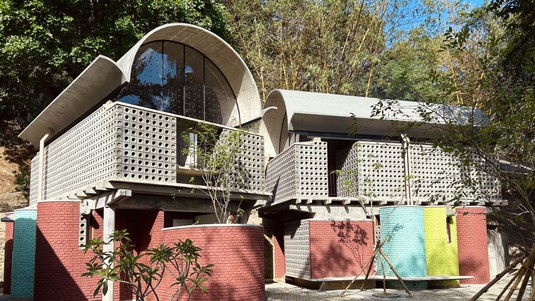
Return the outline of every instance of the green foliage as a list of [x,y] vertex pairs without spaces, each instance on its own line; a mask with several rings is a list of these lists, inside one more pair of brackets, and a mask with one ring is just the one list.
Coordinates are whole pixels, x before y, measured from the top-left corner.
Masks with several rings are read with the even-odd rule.
[[[238,130],[219,129],[213,126],[204,123],[200,123],[185,132],[184,140],[189,141],[189,133],[195,134],[196,140],[195,147],[190,147],[183,150],[186,153],[195,157],[197,161],[197,167],[202,173],[202,179],[207,188],[202,190],[211,199],[216,219],[218,223],[235,223],[239,218],[228,210],[233,197],[233,194],[244,188],[247,180],[247,173],[240,161],[241,150],[243,145],[245,132]],[[243,211],[239,207],[236,215],[243,215]],[[190,145],[195,144],[190,141]]]
[[117,60],[146,33],[156,27],[166,23],[181,22],[196,24],[214,32],[224,38],[229,38],[228,14],[222,5],[214,1],[188,0],[156,1],[121,1],[115,0],[103,2],[87,1],[60,1],[44,0],[26,1],[0,0],[0,80],[3,84],[0,88],[0,118],[9,120],[16,119],[24,126],[68,85],[97,55],[102,54]]
[[[419,73],[429,78],[421,80],[407,78],[405,85],[410,93],[418,97],[409,97],[421,102],[418,112],[424,121],[436,124],[443,123],[440,129],[443,137],[433,142],[436,146],[458,158],[462,167],[496,176],[501,182],[503,194],[509,201],[507,209],[493,212],[489,217],[497,220],[506,228],[511,229],[509,238],[517,245],[529,248],[535,241],[532,229],[535,225],[535,161],[532,155],[535,151],[535,95],[534,91],[535,67],[535,32],[532,15],[535,7],[528,2],[519,1],[495,0],[485,8],[477,9],[463,16],[459,24],[445,31],[442,42],[438,39],[432,43],[438,43],[438,50],[414,60],[414,62],[428,62],[429,68],[421,68]],[[434,107],[432,103],[460,104],[474,109],[463,117],[464,125],[460,125],[457,120],[448,118]],[[470,189],[476,183],[469,177],[458,179],[462,187]],[[377,112],[396,107],[391,103],[380,107]],[[482,114],[488,119],[484,127],[478,121]],[[384,72],[391,77],[395,69]],[[409,58],[407,66],[415,66]],[[410,68],[400,68],[410,73]],[[402,50],[400,54],[411,53]],[[418,46],[423,40],[418,38]],[[398,43],[393,48],[402,46]]]
[[[101,290],[104,295],[108,292],[108,281],[121,283],[139,300],[143,300],[151,294],[158,300],[157,289],[161,282],[165,272],[168,271],[172,276],[174,280],[172,285],[176,290],[171,300],[179,300],[182,292],[186,292],[189,300],[194,292],[199,289],[205,293],[208,293],[203,283],[210,280],[213,264],[202,266],[199,262],[201,248],[195,246],[190,239],[174,243],[170,246],[166,245],[161,245],[141,253],[135,254],[128,233],[124,230],[116,230],[110,236],[109,240],[105,241],[101,238],[92,239],[84,247],[84,253],[91,251],[94,255],[86,265],[88,271],[81,276],[99,278],[94,294],[95,297]],[[109,251],[105,250],[105,245],[116,245]]]
[[226,0],[225,3],[234,17],[232,21],[235,35],[235,44],[251,68],[264,99],[269,91],[278,88],[342,94],[367,94],[370,84],[369,78],[373,76],[376,65],[381,62],[377,59],[386,46],[387,39],[385,29],[391,26],[399,16],[399,11],[407,5],[407,1],[354,1],[340,0],[318,1],[266,1]]
[[381,63],[377,68],[376,77],[376,84],[371,87],[370,94],[381,99],[400,99],[412,101],[419,101],[423,99],[428,99],[439,93],[436,87],[432,82],[432,78],[430,74],[435,71],[441,62],[441,55],[440,51],[441,37],[430,37],[424,32],[422,28],[416,28],[410,32],[407,38],[394,44],[382,54]]
[[177,292],[173,295],[172,299],[180,300],[181,292],[186,291],[188,295],[188,300],[196,289],[199,289],[205,293],[207,293],[206,287],[202,284],[208,280],[212,273],[213,264],[209,264],[205,266],[200,265],[198,262],[200,255],[201,248],[194,246],[192,240],[188,239],[185,241],[181,241],[170,246],[164,245],[148,250],[147,255],[149,255],[151,264],[155,263],[162,267],[162,271],[169,271],[175,280],[171,286],[177,286]]
[[26,165],[22,165],[19,170],[19,171],[15,172],[15,190],[17,191],[29,193],[30,185],[30,168]]

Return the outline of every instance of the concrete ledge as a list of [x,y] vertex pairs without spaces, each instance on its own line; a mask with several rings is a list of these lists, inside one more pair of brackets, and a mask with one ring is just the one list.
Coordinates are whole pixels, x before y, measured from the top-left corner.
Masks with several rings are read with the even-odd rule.
[[[302,279],[286,276],[286,282],[292,284],[302,287],[323,291],[332,290],[339,290],[344,289],[353,281],[354,277],[330,277],[314,279]],[[369,289],[376,288],[376,282],[384,279],[387,281],[398,281],[397,277],[393,276],[371,275],[365,281],[365,276],[359,276],[350,287],[350,289],[360,289],[364,282],[364,288]],[[422,282],[439,281],[462,280],[475,278],[472,276],[423,276],[421,277],[402,277],[402,280],[406,282]]]

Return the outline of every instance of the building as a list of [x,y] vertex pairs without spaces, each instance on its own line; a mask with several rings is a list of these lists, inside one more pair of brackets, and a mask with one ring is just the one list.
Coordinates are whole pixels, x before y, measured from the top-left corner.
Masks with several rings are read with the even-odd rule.
[[[417,110],[425,110],[418,103],[403,101],[382,101],[384,107],[393,107],[382,116],[373,116],[380,99],[292,91],[276,90],[269,95],[265,106],[268,110],[263,117],[260,132],[265,137],[266,155],[272,158],[266,166],[266,188],[273,193],[271,200],[260,210],[266,226],[274,238],[275,278],[288,278],[309,284],[351,279],[367,266],[379,238],[385,241],[382,249],[402,277],[414,280],[409,283],[418,287],[458,285],[458,280],[468,283],[485,283],[489,281],[489,269],[504,269],[504,250],[501,235],[491,241],[492,248],[488,248],[485,215],[488,208],[507,204],[501,198],[499,180],[485,172],[486,165],[475,156],[472,168],[467,170],[454,155],[433,147],[429,139],[440,139],[443,130],[451,121],[462,125],[472,113],[464,107],[440,106],[428,112],[438,115],[424,122]],[[477,109],[474,115],[476,124],[484,125],[487,121]],[[394,274],[387,265],[384,273],[392,279]],[[377,268],[377,280],[382,278],[382,268]],[[474,184],[470,187],[465,187],[467,177]],[[422,122],[415,128],[408,125]],[[458,207],[451,208],[455,201]]]
[[[402,143],[398,126],[419,122],[414,102],[399,102],[403,116],[371,117],[372,106],[380,100],[368,98],[278,90],[270,94],[263,110],[254,79],[244,62],[230,46],[209,31],[187,24],[169,24],[153,29],[117,62],[99,55],[20,135],[40,150],[32,162],[30,206],[4,218],[12,232],[11,264],[7,263],[5,292],[15,296],[60,300],[91,299],[96,280],[82,277],[88,257],[80,248],[90,237],[107,236],[115,229],[129,229],[137,251],[189,237],[203,249],[203,261],[216,264],[213,277],[207,284],[209,292],[227,300],[264,300],[264,277],[319,282],[349,278],[356,274],[372,256],[376,238],[389,237],[383,248],[403,277],[414,277],[414,286],[427,285],[431,276],[444,276],[448,285],[464,276],[475,277],[462,281],[488,282],[489,266],[485,215],[486,207],[503,205],[499,192],[499,183],[476,165],[468,172],[460,168],[452,155],[434,149],[427,141],[438,136],[441,123],[426,123],[403,133]],[[195,156],[181,152],[185,149],[199,147],[193,128],[208,124],[223,135],[238,131],[244,137],[238,160],[248,179],[232,193],[229,211],[245,211],[241,225],[215,225],[212,204],[206,193],[210,188],[200,179]],[[455,180],[466,176],[476,179],[477,187],[459,199],[466,207],[456,209],[459,215],[447,205],[461,190]],[[118,284],[106,298],[131,299],[130,295]],[[450,118],[464,116],[464,108],[444,107]],[[417,269],[403,266],[407,256],[420,263]],[[249,224],[257,214],[263,219],[262,226]],[[417,242],[410,249],[403,243],[412,239]],[[162,288],[161,296],[170,296],[172,292]]]

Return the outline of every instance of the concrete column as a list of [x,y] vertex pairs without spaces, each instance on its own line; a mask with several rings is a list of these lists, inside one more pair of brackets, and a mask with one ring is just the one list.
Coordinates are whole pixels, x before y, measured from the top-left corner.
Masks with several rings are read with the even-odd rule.
[[[103,229],[103,239],[108,240],[110,235],[112,234],[115,229],[115,209],[106,205],[104,206]],[[114,291],[114,281],[108,281],[108,290],[106,294],[103,294],[102,301],[113,301]],[[113,243],[103,245],[103,252],[109,252],[113,251],[114,245]]]
[[49,132],[42,137],[40,141],[39,156],[39,164],[38,185],[38,201],[41,201],[45,199],[44,190],[45,183],[44,183],[46,167],[45,156],[45,142],[48,138],[49,136]]

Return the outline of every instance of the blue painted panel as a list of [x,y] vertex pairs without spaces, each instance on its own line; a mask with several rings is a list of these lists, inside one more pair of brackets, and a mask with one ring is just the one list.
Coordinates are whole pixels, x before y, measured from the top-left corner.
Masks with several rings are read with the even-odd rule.
[[[420,207],[405,207],[380,208],[381,239],[387,239],[387,242],[383,245],[382,250],[386,255],[400,276],[405,276],[420,277],[427,276],[424,228],[424,222],[423,209]],[[395,276],[386,262],[384,264],[385,274],[389,276]],[[377,274],[381,274],[382,270],[380,260],[377,263]]]
[[34,209],[23,209],[15,211],[14,239],[13,240],[13,250],[11,286],[11,296],[20,297],[33,297],[34,287],[35,253],[36,231],[36,219],[37,211]]

